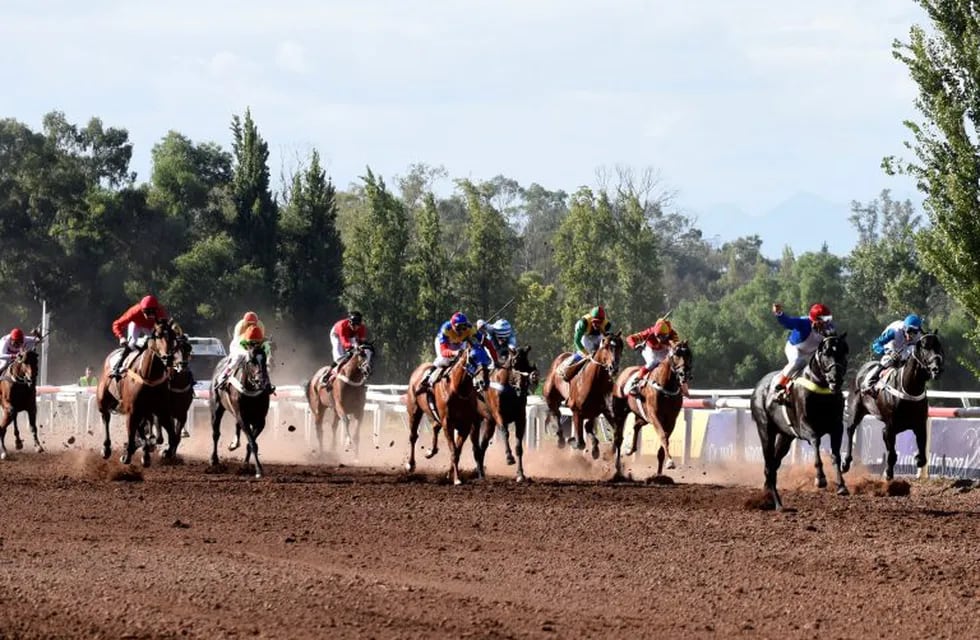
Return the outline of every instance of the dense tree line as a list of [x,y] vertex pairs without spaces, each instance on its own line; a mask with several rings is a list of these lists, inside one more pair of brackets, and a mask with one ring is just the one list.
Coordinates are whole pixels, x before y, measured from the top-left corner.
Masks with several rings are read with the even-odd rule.
[[362,311],[380,351],[378,381],[403,382],[413,366],[430,355],[436,328],[456,309],[487,320],[497,311],[514,322],[522,342],[533,345],[539,367],[570,347],[573,321],[597,303],[606,306],[616,330],[640,331],[670,309],[675,326],[694,348],[697,387],[747,387],[783,362],[784,333],[768,310],[773,300],[802,315],[816,300],[831,305],[840,330],[847,330],[856,362],[867,355],[867,345],[886,323],[915,311],[942,330],[951,362],[942,387],[969,388],[974,378],[954,361],[971,359],[972,316],[949,295],[919,252],[934,228],[925,228],[910,202],[894,202],[887,191],[851,207],[858,243],[850,254],[840,257],[825,250],[797,255],[787,249],[777,261],[764,257],[760,237],[749,236],[723,243],[704,237],[693,220],[677,212],[653,173],[623,169],[602,173],[596,185],[569,193],[498,176],[485,181],[457,180],[451,194],[435,193],[433,182],[448,177],[442,168],[415,164],[390,184],[367,167],[359,183],[339,191],[326,175],[315,151],[274,190],[268,165],[268,147],[249,111],[231,121],[229,150],[214,142],[196,142],[172,130],[153,148],[150,181],[140,184],[129,168],[132,146],[124,129],[107,127],[97,118],[80,127],[56,112],[45,116],[40,132],[12,119],[0,121],[0,285],[4,298],[0,316],[3,326],[33,326],[45,299],[54,319],[52,363],[61,380],[76,373],[80,358],[90,362],[110,349],[110,320],[146,292],[154,292],[191,334],[227,337],[228,329],[247,308],[262,314],[284,359],[324,360],[328,355],[328,326],[350,307]]

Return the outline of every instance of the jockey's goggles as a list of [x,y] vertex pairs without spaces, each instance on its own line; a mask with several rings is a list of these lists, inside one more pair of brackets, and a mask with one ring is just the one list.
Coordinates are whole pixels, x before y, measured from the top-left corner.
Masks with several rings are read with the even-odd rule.
[[818,316],[815,320],[822,322],[828,322],[832,321],[833,317],[832,315],[826,315],[822,316]]
[[918,335],[922,333],[922,329],[914,327],[908,327],[910,328],[906,328],[906,333],[910,335]]

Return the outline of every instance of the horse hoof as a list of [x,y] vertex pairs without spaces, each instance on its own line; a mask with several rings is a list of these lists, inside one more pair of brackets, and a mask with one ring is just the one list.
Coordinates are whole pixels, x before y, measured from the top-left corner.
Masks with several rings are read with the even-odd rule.
[[507,455],[506,460],[507,465],[512,465],[516,464],[516,460],[513,455]]
[[404,465],[405,469],[408,473],[412,473],[415,469],[415,465],[414,464],[410,462],[406,462]]
[[564,439],[559,438],[557,442],[557,446],[559,449],[563,449],[566,447],[566,443]]
[[143,467],[147,467],[151,466],[151,457],[149,453],[144,453],[141,458],[141,463]]
[[453,483],[455,487],[456,486],[459,486],[463,484],[462,480],[458,478],[456,478]]
[[23,448],[23,441],[19,439],[15,440],[15,449],[18,450],[22,450]]
[[519,483],[524,483],[526,480],[526,476],[523,474],[518,474],[516,477],[516,482]]
[[181,436],[183,438],[190,438],[190,434],[185,428],[183,431],[182,429]]
[[102,455],[103,459],[108,459],[111,455],[111,449],[107,446],[103,448]]
[[882,475],[883,479],[887,481],[892,481],[894,477],[893,473],[889,473],[886,469]]
[[850,470],[851,461],[847,460],[849,461],[844,461],[841,466],[841,471],[842,473],[846,473]]
[[124,465],[129,465],[131,461],[131,458],[127,455],[123,454],[120,458],[120,463]]
[[240,444],[238,443],[233,443],[229,444],[228,449],[229,451],[233,451],[239,448]]
[[7,458],[7,452],[5,451],[1,452],[0,453],[0,460],[6,460]]
[[593,460],[598,460],[600,456],[600,453],[598,445],[592,447],[591,452],[591,456]]
[[836,492],[838,496],[846,496],[850,495],[849,491],[846,486],[842,485],[838,487]]
[[668,459],[666,466],[667,469],[674,469],[677,467],[672,459]]
[[35,449],[36,453],[42,453],[45,451],[42,445],[38,444],[35,444]]
[[819,478],[815,478],[815,485],[817,488],[824,489],[826,488],[828,483],[827,482],[826,478],[822,478],[818,477]]

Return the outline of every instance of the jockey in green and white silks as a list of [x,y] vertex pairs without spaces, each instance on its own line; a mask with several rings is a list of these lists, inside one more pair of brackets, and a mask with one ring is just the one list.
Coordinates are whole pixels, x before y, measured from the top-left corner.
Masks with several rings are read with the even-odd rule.
[[598,347],[603,337],[611,332],[611,323],[602,305],[591,308],[590,312],[577,320],[574,330],[574,351],[562,364],[559,369],[563,378],[570,367],[595,351]]

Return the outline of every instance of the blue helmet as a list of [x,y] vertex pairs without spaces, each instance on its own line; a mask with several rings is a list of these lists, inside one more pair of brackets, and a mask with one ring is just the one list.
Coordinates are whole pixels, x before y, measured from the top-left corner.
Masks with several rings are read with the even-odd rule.
[[909,314],[904,320],[904,326],[906,330],[913,329],[920,331],[922,330],[922,319],[918,315],[914,314]]
[[466,327],[471,326],[466,316],[461,312],[457,312],[453,314],[450,320],[451,326],[455,329],[462,327]]
[[513,331],[511,324],[505,319],[500,319],[493,323],[494,332],[497,337],[501,339],[509,338],[512,335]]

